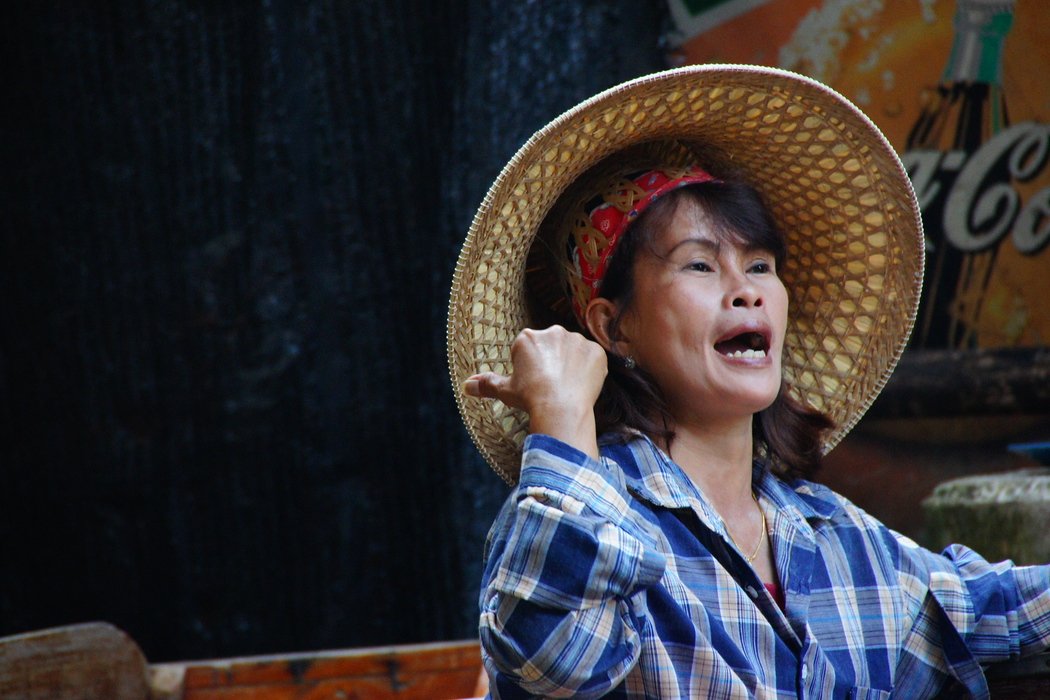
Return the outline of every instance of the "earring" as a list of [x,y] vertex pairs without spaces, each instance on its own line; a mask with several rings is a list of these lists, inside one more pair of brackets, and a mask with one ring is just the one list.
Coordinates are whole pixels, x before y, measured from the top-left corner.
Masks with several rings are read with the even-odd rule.
[[625,368],[629,370],[634,370],[637,366],[636,360],[631,355],[627,355],[623,360]]

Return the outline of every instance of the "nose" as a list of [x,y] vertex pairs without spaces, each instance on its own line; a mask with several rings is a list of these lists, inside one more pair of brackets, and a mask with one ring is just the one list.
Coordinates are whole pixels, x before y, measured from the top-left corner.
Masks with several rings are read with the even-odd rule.
[[736,308],[750,308],[761,307],[763,304],[763,298],[757,287],[753,283],[746,275],[738,274],[733,277],[731,282],[728,287],[726,297],[729,306]]
[[749,293],[743,293],[733,298],[732,303],[732,307],[761,307],[763,302],[760,295]]

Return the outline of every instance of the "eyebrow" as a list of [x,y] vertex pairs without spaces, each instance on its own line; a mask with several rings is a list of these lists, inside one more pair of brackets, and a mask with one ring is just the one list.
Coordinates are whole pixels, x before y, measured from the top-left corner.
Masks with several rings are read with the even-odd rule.
[[692,244],[709,251],[717,255],[723,243],[719,240],[704,236],[704,237],[697,236],[687,238],[680,241],[665,253],[663,257],[670,257],[680,248]]
[[[695,236],[684,239],[676,244],[663,255],[668,258],[674,254],[680,248],[692,244],[709,251],[716,256],[719,254],[724,242],[722,238],[712,238],[708,236]],[[767,251],[765,247],[743,239],[737,235],[736,240],[740,241],[742,249],[747,253],[753,253],[759,251]]]

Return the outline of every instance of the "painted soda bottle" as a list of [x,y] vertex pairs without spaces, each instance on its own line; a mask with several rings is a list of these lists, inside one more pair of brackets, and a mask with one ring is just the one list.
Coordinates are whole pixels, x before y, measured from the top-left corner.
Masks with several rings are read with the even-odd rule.
[[[989,244],[980,244],[981,226],[960,233],[951,227],[971,226],[970,213],[955,211],[959,206],[969,207],[972,202],[950,193],[964,184],[955,181],[979,148],[1008,126],[1007,106],[1002,87],[1002,47],[1013,20],[1014,0],[957,0],[952,48],[940,84],[923,92],[923,108],[907,139],[903,160],[913,181],[923,214],[927,245],[927,268],[922,301],[912,345],[923,348],[968,348],[975,347],[982,306],[1000,241],[989,235]],[[1002,173],[983,173],[986,181],[1009,179],[1004,167]],[[979,242],[962,248],[956,243],[962,239]]]

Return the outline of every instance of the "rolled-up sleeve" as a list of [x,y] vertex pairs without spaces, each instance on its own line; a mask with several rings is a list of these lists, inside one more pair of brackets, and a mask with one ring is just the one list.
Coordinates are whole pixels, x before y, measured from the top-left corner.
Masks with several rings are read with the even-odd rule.
[[990,563],[968,547],[953,545],[938,555],[918,547],[905,538],[900,538],[902,544],[903,586],[915,606],[914,625],[903,649],[935,667],[940,667],[978,697],[988,693],[980,666],[1037,652],[1050,646],[1050,566],[1015,566],[1010,562]]
[[953,545],[944,552],[943,557],[950,565],[940,570],[931,570],[931,593],[941,603],[953,624],[963,635],[971,651],[983,662],[1014,658],[1050,647],[1050,566],[1015,566],[1010,562],[990,563],[975,552],[963,546]]
[[619,472],[552,438],[534,434],[526,440],[520,481],[490,533],[481,601],[480,635],[495,697],[511,697],[532,695],[598,697],[617,685],[633,667],[641,650],[639,630],[644,621],[644,606],[631,597],[660,580],[666,564],[665,558],[620,527],[630,505]]

